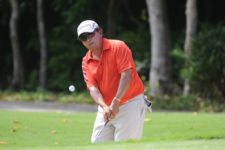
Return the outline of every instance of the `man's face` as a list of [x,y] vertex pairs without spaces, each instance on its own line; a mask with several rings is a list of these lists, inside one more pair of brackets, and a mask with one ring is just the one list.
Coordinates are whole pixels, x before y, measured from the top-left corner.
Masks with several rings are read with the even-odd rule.
[[83,33],[80,37],[80,39],[83,45],[88,49],[93,50],[93,51],[98,49],[101,48],[102,40],[102,35],[100,31],[95,31],[91,33]]

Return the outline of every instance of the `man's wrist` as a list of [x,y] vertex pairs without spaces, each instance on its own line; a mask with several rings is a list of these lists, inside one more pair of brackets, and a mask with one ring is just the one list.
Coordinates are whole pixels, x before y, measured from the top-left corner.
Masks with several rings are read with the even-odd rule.
[[120,98],[116,97],[115,96],[113,100],[119,102],[120,102]]

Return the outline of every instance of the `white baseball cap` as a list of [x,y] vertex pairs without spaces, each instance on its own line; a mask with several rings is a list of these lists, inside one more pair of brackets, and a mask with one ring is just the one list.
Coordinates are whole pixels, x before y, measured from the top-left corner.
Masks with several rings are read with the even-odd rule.
[[81,22],[77,28],[77,33],[78,37],[83,33],[91,33],[95,31],[95,29],[98,29],[99,27],[99,26],[95,21],[91,20],[86,20],[82,22]]

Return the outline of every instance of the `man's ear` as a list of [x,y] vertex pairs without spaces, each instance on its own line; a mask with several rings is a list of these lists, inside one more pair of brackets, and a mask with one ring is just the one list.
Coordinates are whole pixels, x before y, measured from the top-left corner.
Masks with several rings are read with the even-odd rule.
[[99,28],[99,32],[103,37],[103,29],[101,28]]

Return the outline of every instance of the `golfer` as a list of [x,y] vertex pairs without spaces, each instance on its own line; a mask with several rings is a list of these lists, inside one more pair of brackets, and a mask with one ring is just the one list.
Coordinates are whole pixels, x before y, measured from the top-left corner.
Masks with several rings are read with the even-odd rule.
[[[103,37],[103,31],[95,21],[91,20],[82,21],[77,28],[77,37],[88,50],[82,61],[82,67],[84,79],[91,96],[98,105],[98,110],[92,133],[91,142],[96,143],[108,141],[122,141],[130,139],[139,139],[142,137],[145,112],[145,106],[143,98],[144,86],[137,72],[131,51],[127,45],[123,41],[108,39]],[[107,125],[104,124],[108,121]]]

